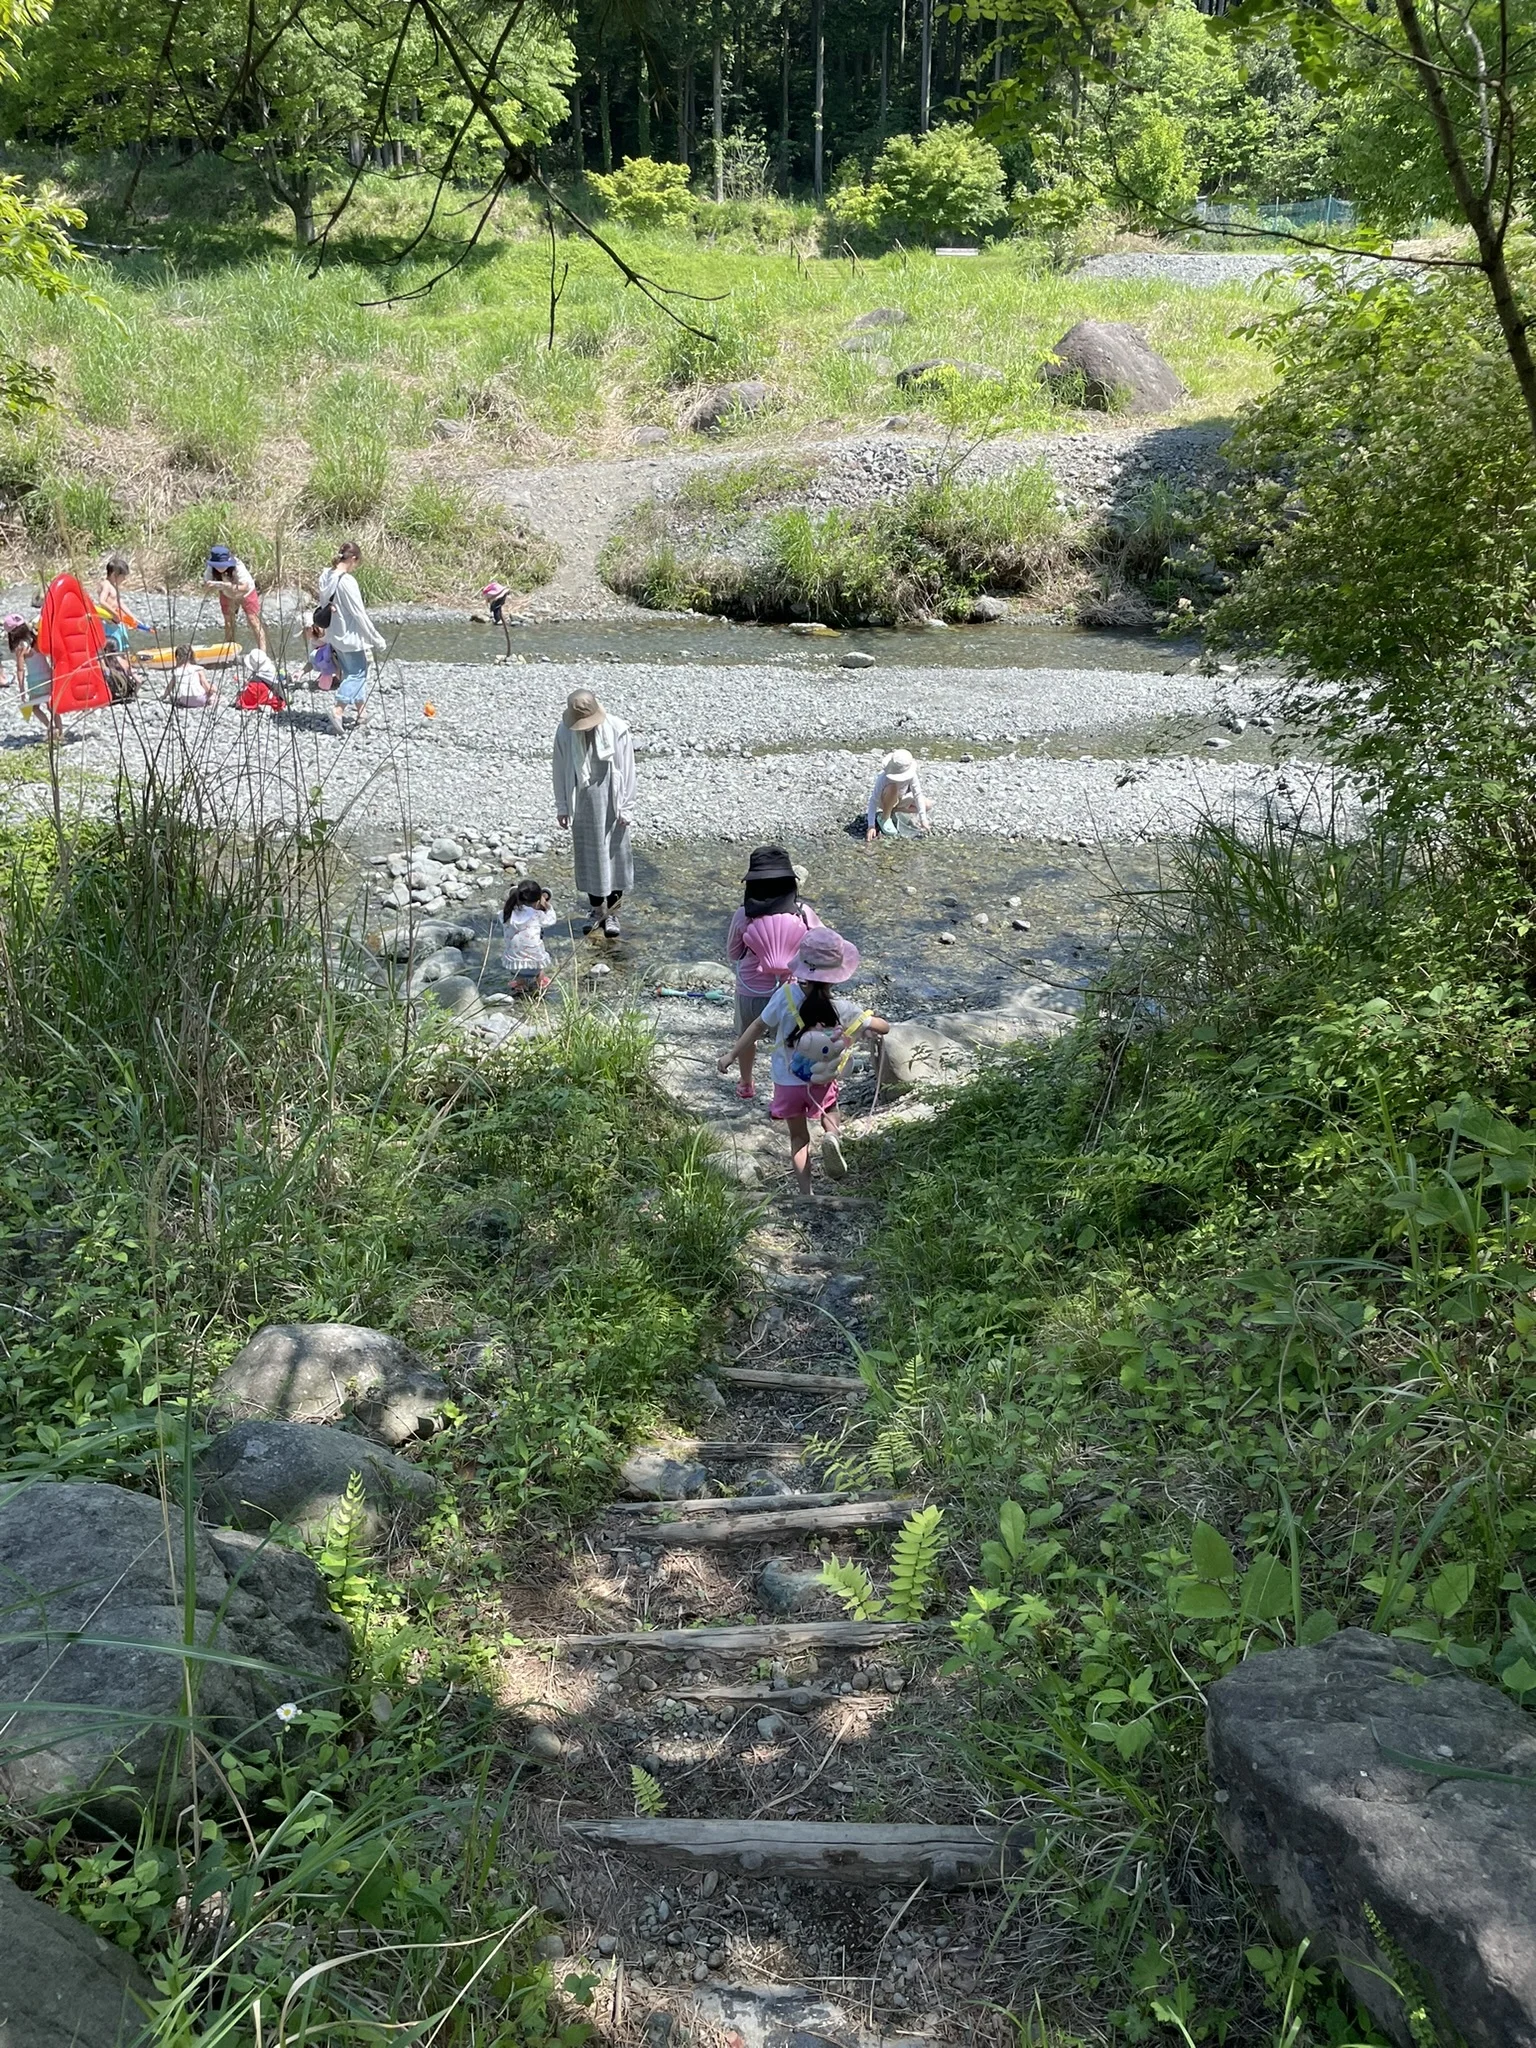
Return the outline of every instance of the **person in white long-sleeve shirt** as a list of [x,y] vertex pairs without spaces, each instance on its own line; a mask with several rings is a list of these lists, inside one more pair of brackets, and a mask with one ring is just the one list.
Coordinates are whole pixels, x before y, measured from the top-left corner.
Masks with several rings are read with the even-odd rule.
[[322,605],[331,607],[327,637],[336,657],[340,680],[334,701],[327,704],[333,730],[339,733],[345,730],[341,711],[350,706],[355,712],[355,728],[361,728],[366,716],[370,652],[382,649],[387,644],[369,616],[355,575],[362,553],[356,542],[343,542],[328,568],[321,572],[318,594]]
[[866,812],[866,840],[871,843],[880,835],[900,836],[911,833],[925,833],[930,829],[931,811],[920,781],[915,760],[906,749],[898,749],[888,755],[875,779]]

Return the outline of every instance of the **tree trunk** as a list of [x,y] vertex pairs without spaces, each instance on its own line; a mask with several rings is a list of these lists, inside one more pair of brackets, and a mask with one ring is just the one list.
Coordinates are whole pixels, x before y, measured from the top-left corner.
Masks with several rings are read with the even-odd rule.
[[598,71],[598,85],[599,131],[603,169],[605,173],[611,173],[614,167],[609,97],[608,75],[605,68]]
[[724,189],[723,66],[719,0],[715,0],[713,13],[712,76],[712,108],[713,194],[715,205],[724,204]]
[[900,0],[899,15],[898,75],[904,75],[907,45],[907,0]]
[[814,62],[815,66],[813,121],[813,198],[819,204],[823,198],[825,66],[825,48],[823,0],[814,0],[813,17]]
[[1505,231],[1491,199],[1495,181],[1491,171],[1484,183],[1476,181],[1464,155],[1440,69],[1432,58],[1415,0],[1395,0],[1396,12],[1433,119],[1441,151],[1459,205],[1478,242],[1479,264],[1487,279],[1506,348],[1526,409],[1532,438],[1536,441],[1536,360],[1532,354],[1529,329],[1507,261]]
[[686,167],[689,163],[688,134],[688,83],[689,59],[680,55],[677,62],[675,158]]
[[781,37],[781,74],[780,78],[781,98],[780,114],[781,118],[779,154],[781,183],[787,196],[791,155],[790,123],[790,32],[788,10],[788,0],[784,0],[784,5],[781,11],[782,28]]
[[878,118],[879,132],[883,138],[887,119],[889,96],[888,84],[889,78],[889,47],[890,41],[889,20],[882,25],[879,78],[879,113]]
[[637,156],[647,158],[651,155],[651,111],[649,66],[646,53],[642,47],[639,56],[637,91]]
[[921,35],[919,65],[919,129],[922,134],[929,133],[933,44],[933,0],[921,0]]
[[571,94],[571,117],[574,167],[577,177],[583,176],[585,171],[583,125],[583,111],[579,76],[572,81]]

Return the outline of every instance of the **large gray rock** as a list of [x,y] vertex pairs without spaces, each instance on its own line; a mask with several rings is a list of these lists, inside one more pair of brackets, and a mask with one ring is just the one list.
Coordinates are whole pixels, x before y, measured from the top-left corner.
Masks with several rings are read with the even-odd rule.
[[1083,404],[1093,409],[1139,414],[1161,414],[1175,408],[1188,393],[1173,368],[1151,348],[1142,332],[1129,324],[1084,320],[1068,331],[1057,343],[1042,369],[1043,378],[1052,388],[1081,386]]
[[633,1450],[620,1468],[620,1478],[624,1493],[631,1498],[659,1500],[679,1500],[700,1495],[704,1492],[708,1474],[703,1466],[663,1445],[642,1445]]
[[294,1528],[309,1538],[319,1536],[342,1500],[353,1471],[361,1478],[367,1505],[365,1527],[370,1540],[377,1540],[432,1498],[437,1486],[432,1476],[395,1454],[351,1433],[325,1425],[250,1421],[236,1424],[213,1439],[195,1465],[200,1506],[205,1515],[243,1530],[264,1530],[278,1524]]
[[309,1559],[252,1546],[230,1532],[196,1529],[190,1575],[183,1558],[179,1512],[167,1519],[160,1500],[101,1483],[42,1483],[8,1488],[0,1498],[0,1602],[9,1612],[0,1651],[0,1699],[29,1702],[25,1710],[8,1712],[0,1733],[0,1796],[27,1813],[85,1801],[127,1826],[142,1806],[178,1803],[187,1782],[176,1720],[185,1714],[183,1586],[192,1577],[197,1641],[271,1667],[260,1671],[199,1659],[194,1665],[198,1719],[214,1741],[265,1748],[265,1720],[280,1701],[331,1703],[349,1662],[345,1627],[326,1607],[322,1583]]
[[930,383],[942,382],[945,374],[950,373],[962,381],[1003,383],[1003,373],[993,367],[968,361],[947,359],[926,359],[905,367],[896,373],[895,382],[900,389],[919,388]]
[[[1349,1629],[1319,1645],[1252,1657],[1209,1690],[1207,1743],[1220,1829],[1242,1868],[1290,1938],[1310,1937],[1312,1956],[1336,1959],[1361,2002],[1404,2048],[1411,2042],[1401,2002],[1389,1986],[1402,1964],[1380,1950],[1364,1914],[1367,1904],[1467,2048],[1533,2048],[1536,2033],[1536,1723],[1495,1686],[1457,1675],[1423,1646]],[[1388,1752],[1457,1770],[1498,1773],[1499,1782],[1408,1768]]]
[[735,986],[735,971],[729,964],[703,960],[688,962],[667,962],[658,970],[658,984],[669,988],[703,993],[712,990],[731,992]]
[[904,310],[892,307],[876,307],[868,310],[852,319],[848,324],[850,332],[861,333],[903,326],[910,323],[910,314]]
[[403,961],[414,956],[418,961],[445,947],[467,945],[476,937],[473,927],[461,923],[424,918],[413,925],[401,925],[380,934],[378,945],[380,956],[386,960]]
[[771,395],[768,386],[760,380],[750,379],[718,386],[704,393],[685,413],[682,424],[692,432],[710,432],[716,430],[733,418],[755,413],[767,404]]
[[430,985],[453,976],[462,975],[466,965],[465,953],[459,947],[443,947],[420,960],[411,973],[407,986],[408,996],[416,996]]
[[790,1559],[775,1556],[761,1566],[757,1576],[757,1589],[761,1605],[768,1611],[781,1615],[805,1614],[829,1604],[831,1597],[821,1578],[821,1567],[807,1568],[798,1566]]
[[446,1385],[399,1339],[371,1328],[339,1323],[268,1325],[256,1333],[214,1383],[209,1404],[219,1423],[253,1420],[328,1423],[351,1414],[377,1439],[393,1446],[434,1432],[449,1393]]
[[149,1980],[125,1951],[89,1927],[20,1890],[11,1880],[0,1876],[0,2033],[0,2048],[137,2048],[149,2035],[141,2003],[153,1995]]
[[472,1021],[484,1015],[484,1006],[476,982],[465,975],[448,975],[429,984],[422,992],[423,1000],[451,1017],[464,1022]]
[[1052,992],[1043,985],[1029,984],[993,1007],[971,1011],[938,1014],[893,1025],[881,1043],[879,1072],[882,1085],[898,1089],[959,1078],[973,1065],[978,1051],[1048,1041],[1072,1026],[1074,1014],[1057,1007]]

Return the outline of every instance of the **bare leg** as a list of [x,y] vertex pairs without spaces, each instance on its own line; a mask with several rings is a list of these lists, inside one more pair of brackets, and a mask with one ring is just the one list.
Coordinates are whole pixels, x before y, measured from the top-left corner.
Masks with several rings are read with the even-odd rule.
[[249,616],[257,647],[264,653],[268,651],[267,641],[260,610]]
[[801,1194],[808,1197],[811,1193],[810,1151],[808,1121],[802,1117],[788,1117],[786,1121],[790,1149],[791,1163]]
[[740,1083],[743,1093],[751,1092],[754,1085],[754,1071],[756,1047],[756,1040],[740,1055],[738,1061],[740,1076]]

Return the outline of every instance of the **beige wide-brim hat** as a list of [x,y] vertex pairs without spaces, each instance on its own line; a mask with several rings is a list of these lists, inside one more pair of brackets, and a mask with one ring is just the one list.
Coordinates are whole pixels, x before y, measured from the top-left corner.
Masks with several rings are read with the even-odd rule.
[[912,754],[905,749],[898,749],[889,754],[884,761],[882,771],[888,781],[899,784],[909,782],[915,778],[917,771],[917,764]]
[[590,731],[602,724],[607,716],[606,710],[592,690],[577,690],[570,694],[563,717],[565,725],[576,731]]

